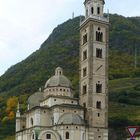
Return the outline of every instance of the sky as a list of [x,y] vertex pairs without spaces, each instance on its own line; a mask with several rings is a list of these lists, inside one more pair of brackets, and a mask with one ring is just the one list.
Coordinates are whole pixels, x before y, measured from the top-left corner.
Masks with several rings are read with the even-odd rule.
[[[40,48],[40,46],[47,38],[54,28],[58,25],[71,18],[73,11],[75,16],[84,15],[84,9],[83,0],[0,0],[0,76],[11,66],[23,60],[36,50]],[[140,0],[106,0],[106,4],[104,10],[106,13],[108,8],[111,13],[116,13],[127,17],[136,16],[140,16],[140,11],[139,7],[140,3]]]

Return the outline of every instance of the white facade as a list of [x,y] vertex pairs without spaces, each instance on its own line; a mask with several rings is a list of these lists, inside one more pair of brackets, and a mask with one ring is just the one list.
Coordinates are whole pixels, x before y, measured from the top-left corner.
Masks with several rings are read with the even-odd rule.
[[71,86],[71,82],[63,75],[63,71],[59,66],[56,70],[55,75],[50,78],[46,83],[43,92],[37,92],[29,97],[28,102],[28,110],[24,115],[20,115],[19,109],[17,110],[16,127],[16,140],[72,140],[76,138],[80,140],[84,140],[86,136],[86,124],[84,120],[84,109],[83,107],[79,105],[79,103],[78,99],[74,98],[73,97],[73,92]]

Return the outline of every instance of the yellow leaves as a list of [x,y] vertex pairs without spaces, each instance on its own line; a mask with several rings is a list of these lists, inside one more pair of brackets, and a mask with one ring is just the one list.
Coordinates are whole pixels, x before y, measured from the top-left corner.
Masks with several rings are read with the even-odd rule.
[[15,118],[15,114],[14,111],[16,111],[17,106],[18,102],[18,98],[16,97],[10,97],[7,101],[6,106],[7,104],[6,111],[8,115],[8,118],[11,120]]
[[15,113],[12,111],[10,111],[8,115],[8,118],[11,120],[15,118]]
[[7,109],[5,109],[9,111],[15,109],[17,106],[18,101],[17,97],[10,97],[7,101]]

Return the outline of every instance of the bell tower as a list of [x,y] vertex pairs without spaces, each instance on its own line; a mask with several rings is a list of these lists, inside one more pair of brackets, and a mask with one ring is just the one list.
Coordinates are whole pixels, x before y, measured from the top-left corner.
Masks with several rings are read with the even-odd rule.
[[86,18],[93,15],[99,16],[103,17],[104,12],[103,14],[104,4],[105,4],[104,0],[85,0],[84,5],[85,3],[85,16]]
[[104,16],[103,10],[104,8],[104,4],[105,4],[104,0],[85,0],[84,4],[85,6],[85,18],[80,24],[80,104],[86,108],[85,115],[85,119],[87,122],[89,127],[88,140],[108,140],[108,52],[109,30],[109,18]]

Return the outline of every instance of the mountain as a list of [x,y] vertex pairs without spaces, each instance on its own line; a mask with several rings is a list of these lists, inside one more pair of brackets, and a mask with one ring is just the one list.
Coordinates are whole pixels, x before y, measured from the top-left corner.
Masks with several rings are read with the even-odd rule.
[[[27,97],[37,90],[41,87],[43,89],[44,85],[48,78],[54,74],[54,70],[58,65],[64,69],[64,74],[72,81],[75,92],[75,96],[78,97],[79,67],[79,22],[84,17],[76,17],[65,22],[57,26],[50,35],[47,40],[44,41],[40,47],[40,49],[36,51],[27,58],[21,62],[11,67],[7,70],[5,74],[0,77],[0,117],[0,129],[6,130],[7,134],[0,134],[1,137],[7,135],[10,131],[12,133],[11,129],[7,130],[3,127],[2,129],[3,122],[7,114],[6,109],[6,100],[12,96],[18,96],[21,106],[23,112],[26,108],[26,103]],[[140,51],[139,47],[140,43],[140,17],[131,17],[127,18],[116,14],[114,15],[110,15],[110,40],[109,63],[109,101],[110,99],[109,108],[109,123],[111,134],[113,134],[113,140],[121,139],[126,135],[124,129],[123,131],[124,133],[120,133],[120,126],[122,129],[129,124],[140,124],[140,118],[138,117],[140,113],[140,105],[139,101],[140,97],[140,62]],[[135,69],[135,56],[137,50],[137,66]],[[132,108],[133,113],[133,114],[129,113]],[[6,126],[8,124],[8,120],[4,125]],[[113,128],[119,131],[115,132]]]

